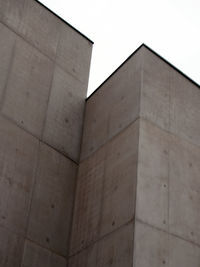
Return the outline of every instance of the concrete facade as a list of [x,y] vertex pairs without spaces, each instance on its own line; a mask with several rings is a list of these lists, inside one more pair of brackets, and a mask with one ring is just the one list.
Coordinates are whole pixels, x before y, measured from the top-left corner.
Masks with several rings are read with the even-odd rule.
[[0,0],[0,163],[0,267],[107,267],[158,267],[162,266],[175,267],[200,267],[200,163],[200,93],[199,86],[186,77],[145,45],[136,50],[85,102],[92,47],[92,42],[40,4],[33,0]]
[[79,166],[70,249],[69,267],[80,266],[84,267],[97,266],[137,267],[184,266],[200,267],[200,219],[199,215],[200,195],[199,191],[200,155],[199,139],[200,133],[200,92],[199,87],[143,44],[139,49],[100,86],[87,101],[86,107],[80,166]]
[[1,60],[0,69],[0,267],[66,267],[68,260],[68,251],[74,199],[77,170],[78,166],[83,123],[83,116],[88,80],[92,46],[92,42],[40,4],[33,0],[0,0],[0,56]]

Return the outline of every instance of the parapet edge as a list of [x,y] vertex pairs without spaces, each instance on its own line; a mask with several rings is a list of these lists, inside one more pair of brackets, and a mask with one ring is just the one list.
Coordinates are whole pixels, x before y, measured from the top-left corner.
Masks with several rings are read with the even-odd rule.
[[86,98],[86,101],[90,99],[107,81],[120,69],[123,65],[143,47],[144,47],[150,51],[152,53],[158,57],[171,67],[176,71],[186,78],[188,80],[195,85],[200,89],[200,85],[184,73],[176,67],[171,63],[164,58],[152,49],[144,43],[143,43],[126,59],[125,60],[125,61],[114,70],[115,71],[111,73],[93,92],[93,93]]
[[63,22],[74,30],[86,39],[91,43],[94,44],[94,42],[81,32],[74,27],[69,23],[62,18],[53,11],[46,6],[38,0],[34,0],[43,7],[45,8],[51,13]]

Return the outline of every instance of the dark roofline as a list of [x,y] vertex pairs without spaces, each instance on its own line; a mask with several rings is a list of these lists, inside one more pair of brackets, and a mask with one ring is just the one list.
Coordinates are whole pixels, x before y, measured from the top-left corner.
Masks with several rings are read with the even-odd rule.
[[55,13],[50,9],[38,0],[35,0],[36,2],[45,8],[51,13],[63,22],[74,30],[86,39],[91,43],[93,44],[95,43],[86,36],[78,30],[75,28],[70,24],[58,15]]
[[157,56],[166,63],[179,73],[195,85],[200,88],[200,84],[199,84],[192,79],[187,75],[180,70],[175,66],[160,55],[145,44],[142,45],[150,51]]
[[99,85],[95,91],[88,97],[87,97],[86,101],[100,89],[114,74],[135,54],[143,47],[144,47],[157,56],[166,63],[179,73],[195,85],[200,88],[200,85],[189,77],[184,73],[168,61],[153,50],[145,44],[143,43],[120,65],[115,71],[108,76],[104,82]]

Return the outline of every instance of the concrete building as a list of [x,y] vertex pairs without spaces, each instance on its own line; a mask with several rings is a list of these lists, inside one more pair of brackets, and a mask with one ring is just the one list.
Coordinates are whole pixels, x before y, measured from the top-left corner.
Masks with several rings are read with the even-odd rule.
[[142,45],[85,101],[89,72],[92,42],[72,27],[34,0],[0,0],[0,194],[0,267],[144,267],[158,267],[162,266],[175,267],[200,267],[200,94],[199,86],[192,81],[146,46]]
[[199,86],[190,80],[146,46],[142,45],[134,54],[115,71],[86,102],[86,107],[80,163],[79,167],[71,238],[69,267],[76,267],[111,266],[118,267],[158,267],[162,266],[175,267],[200,267],[200,93]]
[[78,166],[83,123],[83,116],[89,72],[92,42],[34,0],[0,0],[0,152],[0,267],[67,267],[67,262],[77,169]]

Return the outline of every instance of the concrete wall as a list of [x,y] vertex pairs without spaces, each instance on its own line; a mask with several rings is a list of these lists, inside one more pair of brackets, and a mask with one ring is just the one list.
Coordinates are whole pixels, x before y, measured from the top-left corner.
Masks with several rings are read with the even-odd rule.
[[0,57],[1,61],[0,68],[0,267],[44,267],[63,267],[67,265],[67,260],[77,168],[79,159],[83,120],[83,115],[87,86],[92,45],[90,41],[34,0],[0,0]]
[[139,128],[140,94],[141,83],[142,54],[139,50],[129,61],[125,64],[97,91],[87,100],[84,125],[84,129],[81,153],[81,161],[79,166],[73,222],[71,239],[69,267],[116,266],[133,266],[134,225],[138,156]]
[[188,266],[196,267],[200,266],[200,230],[199,223],[200,187],[199,172],[200,150],[199,146],[200,126],[200,88],[185,77],[145,46],[143,46],[130,57],[87,101],[86,108],[81,156],[81,162],[79,168],[71,239],[69,267],[109,266],[133,267]]
[[85,113],[83,139],[81,144],[84,110],[92,45],[90,41],[34,0],[0,0],[0,180],[0,266],[5,267],[80,267],[104,267],[108,266],[123,267],[136,267],[159,266],[178,267],[200,267],[200,217],[199,213],[200,199],[200,137],[200,88],[181,74],[144,45],[129,58],[87,101]]
[[139,152],[137,186],[136,213],[135,238],[134,245],[134,267],[159,266],[167,266],[171,267],[180,266],[191,266],[195,267],[200,266],[200,217],[199,213],[200,199],[200,182],[199,178],[200,168],[200,137],[200,88],[169,65],[148,49],[144,49],[143,77],[141,94]]

